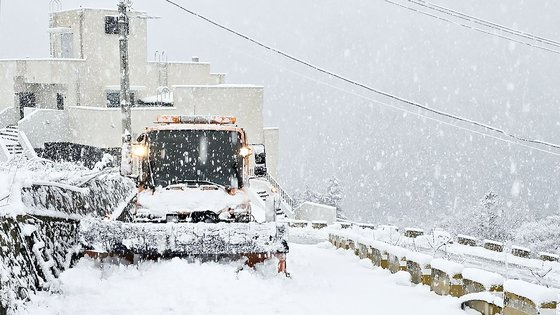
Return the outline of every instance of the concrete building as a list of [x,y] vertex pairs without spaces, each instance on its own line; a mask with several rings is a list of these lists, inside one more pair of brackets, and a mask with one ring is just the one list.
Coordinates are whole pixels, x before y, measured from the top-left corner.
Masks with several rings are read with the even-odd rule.
[[[49,33],[51,58],[34,59],[0,60],[0,120],[4,142],[0,141],[0,159],[22,152],[20,146],[32,146],[34,150],[45,157],[78,160],[88,163],[99,159],[103,151],[116,152],[120,148],[121,118],[119,100],[120,83],[117,20],[117,10],[79,9],[51,12]],[[147,42],[147,23],[143,12],[130,12],[129,41],[130,79],[133,103],[132,116],[133,133],[138,133],[153,122],[158,114],[232,115],[237,117],[239,125],[247,130],[250,143],[266,145],[268,170],[272,176],[276,176],[278,149],[278,128],[264,128],[262,114],[263,88],[259,86],[225,84],[225,74],[212,73],[208,63],[200,62],[194,57],[192,61],[178,62],[167,62],[163,54],[156,54],[156,61],[148,61]]]

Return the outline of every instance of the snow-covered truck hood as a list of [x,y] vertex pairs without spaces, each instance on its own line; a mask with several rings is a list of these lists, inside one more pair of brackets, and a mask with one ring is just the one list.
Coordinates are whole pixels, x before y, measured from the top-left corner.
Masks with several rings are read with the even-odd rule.
[[148,212],[153,215],[158,216],[164,216],[170,213],[187,213],[201,211],[212,211],[218,214],[224,210],[241,208],[249,202],[248,198],[245,192],[239,190],[233,195],[228,194],[223,188],[212,189],[189,188],[175,189],[170,190],[157,188],[155,192],[147,191],[140,192],[137,196],[138,212]]

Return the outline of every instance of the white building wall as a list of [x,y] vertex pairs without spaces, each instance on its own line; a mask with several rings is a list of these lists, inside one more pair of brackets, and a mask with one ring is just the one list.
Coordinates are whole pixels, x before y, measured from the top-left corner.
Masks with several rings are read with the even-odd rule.
[[182,112],[185,111],[185,114],[204,115],[220,115],[233,116],[237,117],[237,124],[247,132],[249,143],[264,143],[262,110],[263,96],[263,88],[258,86],[238,85],[209,85],[205,86],[173,86],[175,106]]
[[274,177],[277,177],[278,173],[278,158],[279,128],[264,128],[263,132],[264,138],[264,143],[267,156],[266,157],[267,169],[268,173]]
[[294,210],[295,214],[295,219],[299,220],[314,221],[324,221],[330,224],[334,223],[336,220],[336,208],[331,206],[324,205],[310,202],[305,202]]
[[18,122],[19,129],[24,132],[33,148],[39,148],[43,149],[46,142],[68,142],[71,138],[71,134],[68,123],[69,123],[68,114],[66,111],[47,109],[35,109],[28,115]]
[[[16,73],[16,61],[0,61],[0,113],[7,108],[13,106],[14,96],[14,77]],[[6,126],[0,126],[1,129]]]
[[[80,107],[75,106],[68,108],[69,120],[69,127],[71,131],[71,142],[79,144],[92,146],[102,148],[117,148],[121,146],[121,115],[120,108]],[[137,135],[145,130],[145,127],[153,125],[158,115],[168,115],[177,114],[177,109],[173,107],[168,107],[164,108],[132,108],[132,130],[134,135]]]

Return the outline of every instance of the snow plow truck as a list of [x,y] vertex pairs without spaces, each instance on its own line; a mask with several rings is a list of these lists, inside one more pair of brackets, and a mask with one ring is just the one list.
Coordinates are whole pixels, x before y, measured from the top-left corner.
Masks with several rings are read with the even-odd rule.
[[158,116],[155,124],[142,132],[130,149],[131,165],[131,177],[135,179],[138,187],[137,192],[128,204],[115,211],[110,218],[103,220],[87,220],[81,224],[81,240],[87,256],[96,257],[119,257],[131,261],[142,259],[153,259],[179,257],[208,261],[245,259],[246,264],[251,266],[269,259],[278,259],[278,272],[286,272],[287,236],[287,227],[268,215],[276,209],[268,209],[257,194],[248,187],[252,153],[245,130],[236,125],[236,117],[212,116],[168,116]]

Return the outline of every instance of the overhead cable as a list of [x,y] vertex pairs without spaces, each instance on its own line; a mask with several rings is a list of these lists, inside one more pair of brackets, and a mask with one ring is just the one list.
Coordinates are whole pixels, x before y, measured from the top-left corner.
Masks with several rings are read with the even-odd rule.
[[487,27],[491,28],[514,35],[526,38],[532,40],[536,41],[553,46],[560,47],[560,42],[526,32],[518,30],[508,27],[492,22],[469,15],[465,14],[461,12],[438,5],[421,0],[406,0],[415,4],[459,18]]
[[455,21],[421,10],[417,8],[408,6],[391,0],[382,0],[386,2],[418,13],[424,15],[447,22],[476,31],[482,33],[492,36],[500,38],[513,42],[556,54],[560,54],[560,50],[553,49],[539,45],[527,42],[517,39],[478,28],[461,22]]
[[374,88],[323,68],[272,47],[259,41],[223,25],[193,11],[186,8],[171,0],[163,0],[182,10],[226,31],[253,43],[261,47],[278,54],[295,62],[317,71],[331,76],[345,82],[359,87],[369,91],[386,97],[424,110],[448,118],[477,126],[490,131],[509,137],[518,141],[537,144],[554,148],[560,149],[560,145],[537,139],[533,139],[513,134],[496,127],[442,111],[421,104]]

